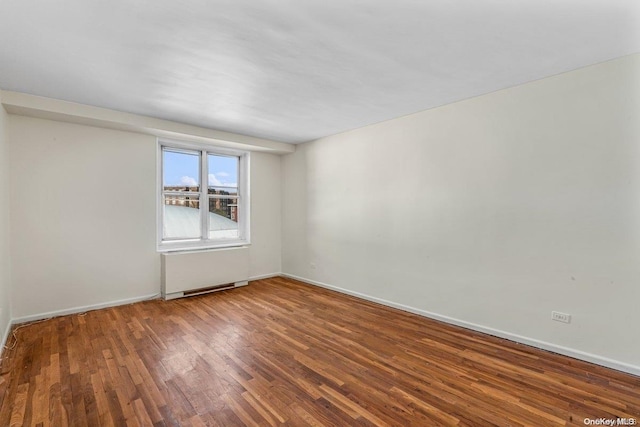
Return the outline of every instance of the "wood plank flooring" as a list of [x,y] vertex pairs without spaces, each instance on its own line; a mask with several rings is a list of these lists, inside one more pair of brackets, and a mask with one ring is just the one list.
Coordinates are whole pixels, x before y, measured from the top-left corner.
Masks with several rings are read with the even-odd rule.
[[634,418],[640,423],[640,378],[496,338],[465,330],[284,278],[259,280],[244,288],[167,302],[156,300],[51,319],[18,329],[15,349],[6,350],[0,373],[0,426],[139,426],[360,426],[450,426],[527,426],[584,425],[584,418]]

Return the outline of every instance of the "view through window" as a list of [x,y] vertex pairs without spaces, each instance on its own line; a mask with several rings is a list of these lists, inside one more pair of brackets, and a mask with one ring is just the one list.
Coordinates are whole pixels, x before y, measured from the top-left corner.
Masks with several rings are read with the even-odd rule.
[[162,190],[161,243],[167,246],[177,246],[179,242],[208,246],[214,246],[226,242],[237,242],[245,239],[243,215],[244,202],[240,184],[242,177],[243,155],[223,153],[207,149],[189,149],[168,145],[161,145]]

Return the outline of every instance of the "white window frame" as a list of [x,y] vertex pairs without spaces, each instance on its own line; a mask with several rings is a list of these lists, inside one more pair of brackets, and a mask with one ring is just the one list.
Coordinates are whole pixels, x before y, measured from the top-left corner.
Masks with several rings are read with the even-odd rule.
[[[157,148],[157,251],[162,252],[180,251],[243,246],[250,244],[250,203],[249,170],[250,152],[219,147],[214,145],[188,142],[165,139],[158,139]],[[194,195],[199,196],[199,202],[201,218],[201,234],[200,238],[175,240],[177,239],[165,240],[163,234],[164,214],[163,151],[164,147],[178,151],[199,152],[200,168],[200,191]],[[208,154],[214,155],[238,157],[238,223],[239,239],[209,239],[208,208],[209,204],[208,185]]]

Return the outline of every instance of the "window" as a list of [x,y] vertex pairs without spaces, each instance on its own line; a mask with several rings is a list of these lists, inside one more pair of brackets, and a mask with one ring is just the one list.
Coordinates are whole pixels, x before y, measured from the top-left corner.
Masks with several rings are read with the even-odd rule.
[[248,188],[248,153],[178,142],[159,141],[159,168],[158,249],[164,251],[235,246],[249,243],[248,215],[249,211]]

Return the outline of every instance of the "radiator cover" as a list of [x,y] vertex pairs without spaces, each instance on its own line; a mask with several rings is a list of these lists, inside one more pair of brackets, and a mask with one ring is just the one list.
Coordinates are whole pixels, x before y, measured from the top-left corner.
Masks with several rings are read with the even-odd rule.
[[165,253],[161,254],[161,264],[162,296],[166,299],[170,299],[199,294],[210,291],[226,289],[247,284],[249,275],[249,247],[235,247],[229,248],[199,251]]

